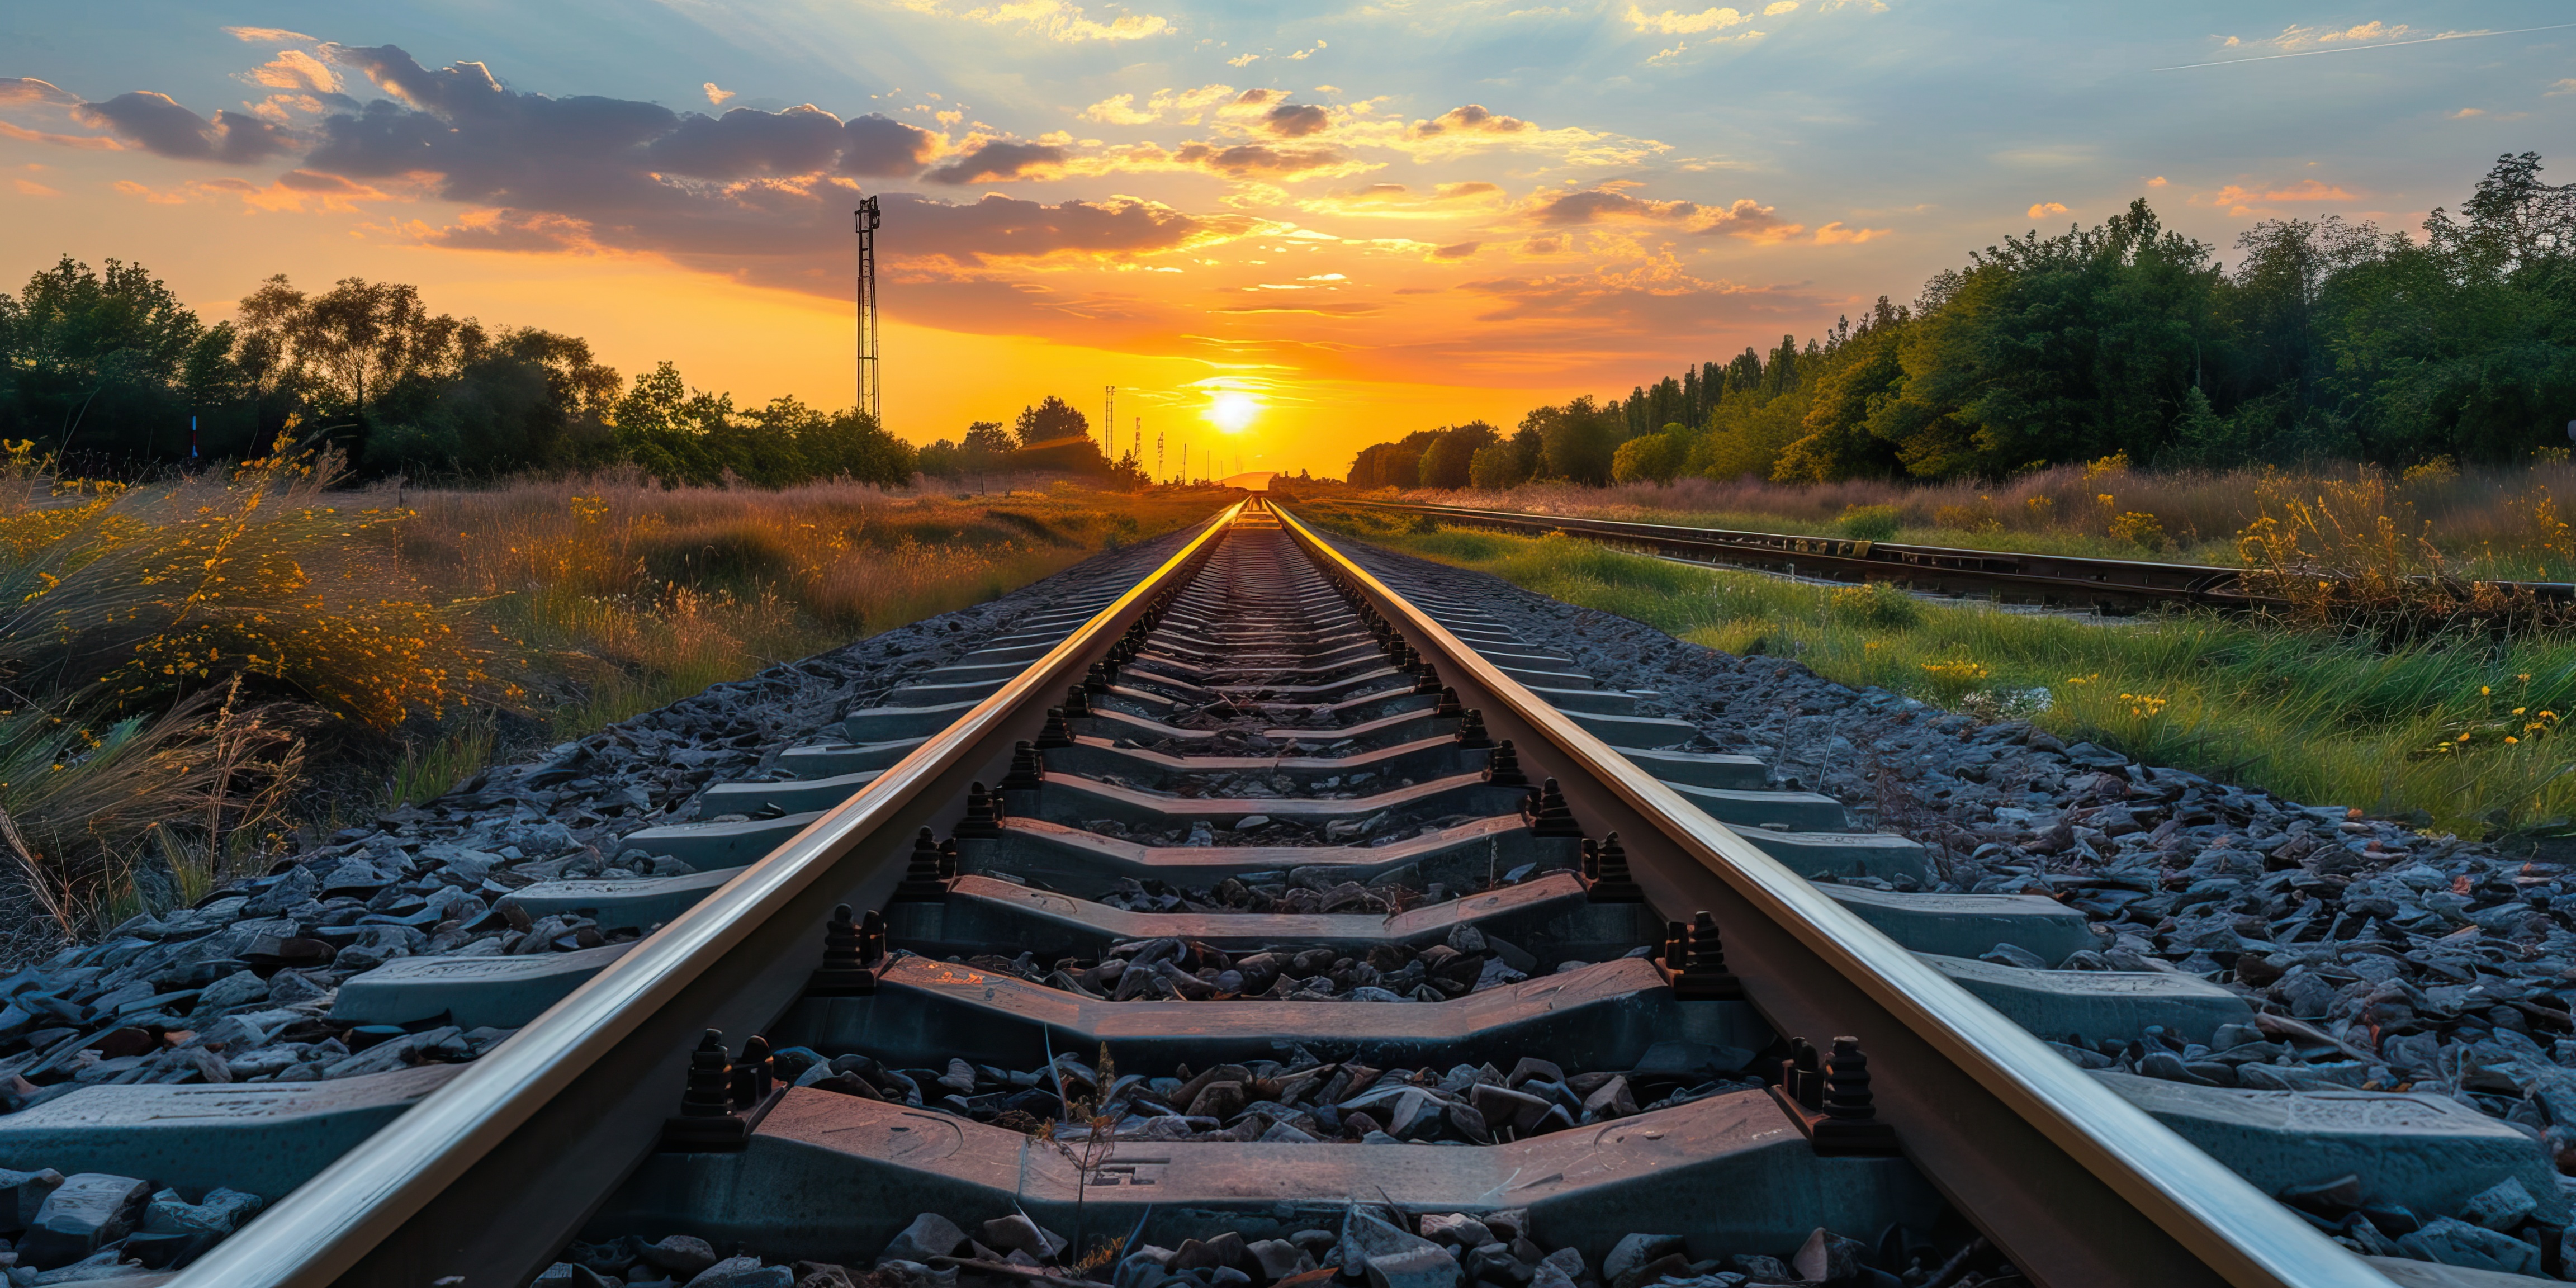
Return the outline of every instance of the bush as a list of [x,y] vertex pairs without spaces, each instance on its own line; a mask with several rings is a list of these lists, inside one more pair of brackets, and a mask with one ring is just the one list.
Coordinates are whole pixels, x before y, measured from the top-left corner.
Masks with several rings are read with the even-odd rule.
[[1882,541],[1892,538],[1900,530],[1900,511],[1893,505],[1853,505],[1845,509],[1836,521],[1837,529],[1846,537],[1857,540]]
[[2170,543],[2166,533],[2156,516],[2142,512],[2128,512],[2117,515],[2109,522],[2108,533],[2113,539],[2127,542],[2149,552],[2161,552],[2167,549]]
[[1851,625],[1901,629],[1919,623],[1923,616],[1921,603],[1912,595],[1890,584],[1875,582],[1835,589],[1829,602],[1829,612],[1835,619]]

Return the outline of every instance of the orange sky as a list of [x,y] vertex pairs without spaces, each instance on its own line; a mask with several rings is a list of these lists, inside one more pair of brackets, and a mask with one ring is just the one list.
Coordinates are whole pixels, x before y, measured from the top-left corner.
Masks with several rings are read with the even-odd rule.
[[[753,404],[783,393],[833,407],[852,398],[849,206],[880,194],[887,423],[913,441],[950,436],[1055,393],[1097,419],[1104,385],[1118,385],[1118,448],[1141,418],[1167,459],[1339,474],[1363,444],[1474,417],[1511,427],[1531,405],[1625,389],[1793,332],[1804,338],[2018,230],[2097,221],[2137,196],[2223,251],[2255,219],[2335,213],[2407,227],[2431,204],[2455,204],[2491,156],[2576,119],[2563,32],[2485,40],[2394,9],[2365,23],[2316,14],[2240,35],[2227,5],[2059,19],[1971,37],[2000,5],[1821,0],[1702,10],[1382,3],[1282,19],[1188,4],[1105,7],[928,0],[643,5],[610,30],[553,14],[514,24],[476,7],[433,4],[402,14],[232,1],[139,36],[107,14],[51,9],[2,17],[0,84],[0,289],[60,254],[141,261],[212,318],[275,271],[311,287],[348,274],[415,282],[434,310],[578,334],[629,375],[669,358],[691,382]],[[1241,432],[1225,433],[1207,415],[1222,396],[1257,407]]]

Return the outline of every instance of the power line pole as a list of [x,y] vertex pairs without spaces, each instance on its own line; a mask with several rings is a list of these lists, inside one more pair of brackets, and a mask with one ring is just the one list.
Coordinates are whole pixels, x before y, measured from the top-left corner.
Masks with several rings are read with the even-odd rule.
[[1165,470],[1165,434],[1159,430],[1156,438],[1157,452],[1155,460],[1155,470],[1157,478],[1167,483],[1171,480]]
[[882,394],[879,358],[878,296],[875,271],[874,235],[881,221],[878,198],[871,196],[863,198],[854,213],[854,227],[857,237],[857,388],[858,408],[882,425]]
[[1114,458],[1115,452],[1114,411],[1116,386],[1107,384],[1104,388],[1104,413],[1102,423],[1102,446],[1105,454]]

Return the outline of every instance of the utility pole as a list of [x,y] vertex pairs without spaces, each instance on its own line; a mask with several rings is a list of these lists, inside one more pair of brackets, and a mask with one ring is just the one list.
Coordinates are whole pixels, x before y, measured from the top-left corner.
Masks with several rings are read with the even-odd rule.
[[1102,446],[1105,454],[1114,458],[1115,454],[1114,412],[1116,387],[1108,384],[1104,389],[1104,412],[1102,422]]
[[1142,465],[1142,439],[1141,416],[1134,417],[1134,433],[1132,441],[1132,452],[1138,463],[1140,470]]
[[857,308],[857,409],[882,424],[882,394],[879,361],[878,298],[875,276],[874,234],[881,221],[878,198],[871,196],[863,198],[854,213],[854,230],[857,236],[856,304]]
[[[1156,438],[1157,452],[1155,460],[1156,477],[1167,484],[1170,480],[1165,470],[1165,434],[1159,431]],[[2576,433],[2572,433],[2571,437],[2576,437]],[[2570,429],[2576,429],[2575,425]]]

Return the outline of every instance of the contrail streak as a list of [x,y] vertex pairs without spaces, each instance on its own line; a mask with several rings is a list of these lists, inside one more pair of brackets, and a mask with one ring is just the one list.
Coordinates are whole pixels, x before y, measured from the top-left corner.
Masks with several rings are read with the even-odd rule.
[[2576,22],[2502,31],[2456,33],[2371,45],[2356,45],[2339,48],[2321,49],[2180,65],[2150,69],[2156,72],[2199,68],[2337,53],[2356,52],[2409,45],[2555,30],[2576,27]]

